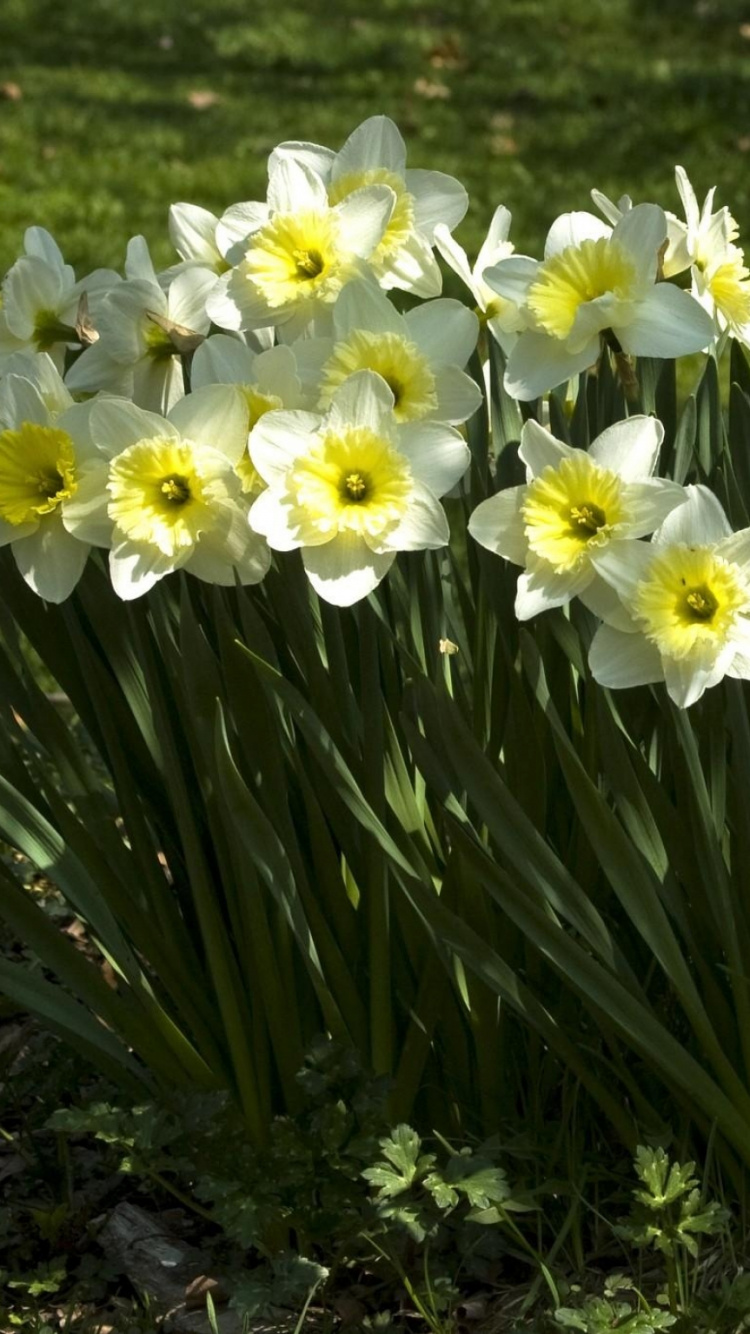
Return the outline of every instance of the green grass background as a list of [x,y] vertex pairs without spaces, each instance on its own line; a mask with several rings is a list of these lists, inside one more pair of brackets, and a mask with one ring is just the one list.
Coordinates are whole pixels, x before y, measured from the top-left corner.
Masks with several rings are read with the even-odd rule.
[[[410,165],[442,169],[463,179],[471,196],[470,212],[457,235],[470,250],[482,240],[494,206],[504,202],[514,213],[513,237],[521,251],[537,251],[552,218],[562,210],[587,207],[590,186],[677,206],[672,167],[682,162],[701,193],[716,182],[746,232],[750,216],[750,3],[720,0],[448,0],[442,5],[413,0],[69,0],[0,0],[0,165],[0,273],[14,260],[30,223],[48,226],[76,267],[121,266],[128,236],[145,233],[161,265],[173,259],[165,227],[168,204],[181,198],[219,211],[236,200],[264,197],[266,154],[282,138],[309,138],[336,148],[363,118],[382,111],[395,118],[407,140]],[[191,95],[208,92],[216,99],[202,110],[191,103]],[[7,96],[7,84],[17,84],[21,97]]]

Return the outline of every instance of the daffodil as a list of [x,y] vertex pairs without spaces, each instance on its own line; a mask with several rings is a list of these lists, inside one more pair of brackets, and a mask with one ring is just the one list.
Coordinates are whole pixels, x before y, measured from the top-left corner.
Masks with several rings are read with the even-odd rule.
[[330,315],[330,308],[347,282],[366,272],[365,261],[379,244],[392,213],[396,196],[387,185],[363,186],[331,205],[325,184],[311,168],[290,158],[280,160],[270,173],[267,206],[237,205],[225,214],[218,234],[234,267],[219,280],[206,305],[211,319],[224,330],[253,330],[275,325],[286,342],[307,331],[313,321]]
[[349,377],[334,395],[326,416],[304,412],[271,412],[262,417],[253,435],[251,458],[267,485],[250,510],[250,526],[266,537],[270,546],[279,551],[301,550],[303,563],[314,588],[323,599],[336,605],[348,606],[369,594],[386,574],[398,552],[438,548],[449,542],[447,518],[437,498],[453,487],[468,466],[469,451],[458,433],[450,427],[430,422],[396,423],[393,394],[384,380],[372,371],[361,371]]
[[726,254],[739,234],[737,223],[726,206],[713,212],[715,187],[710,189],[701,208],[684,168],[677,166],[675,170],[676,183],[685,214],[685,222],[673,214],[667,211],[668,231],[668,244],[663,263],[663,271],[667,278],[694,266],[701,270],[711,267]]
[[481,404],[481,391],[463,369],[478,341],[478,318],[458,301],[440,298],[400,315],[385,294],[371,281],[359,281],[346,286],[333,309],[333,338],[302,340],[294,346],[300,373],[316,400],[315,406],[322,410],[329,406],[336,391],[352,373],[370,369],[387,381],[394,398],[394,416],[399,423],[431,419],[459,425],[472,415]]
[[395,123],[385,116],[373,116],[356,128],[338,153],[320,145],[302,142],[284,142],[270,155],[269,170],[288,158],[304,163],[326,182],[330,204],[338,204],[363,187],[376,185],[387,186],[396,196],[393,211],[380,241],[369,257],[369,265],[384,289],[400,288],[424,297],[438,296],[443,288],[440,271],[432,252],[436,229],[441,224],[451,230],[463,219],[468,206],[468,197],[464,188],[457,180],[441,172],[406,168],[406,145]]
[[247,433],[246,405],[242,393],[233,386],[215,385],[203,388],[180,400],[165,417],[142,410],[126,400],[105,397],[91,405],[91,436],[107,442],[111,457],[93,461],[80,477],[77,495],[64,516],[69,531],[93,544],[110,549],[110,572],[114,589],[126,601],[142,595],[165,575],[183,568],[204,581],[227,585],[259,582],[267,570],[271,558],[265,543],[247,527],[248,506],[236,468],[246,449]]
[[182,353],[192,349],[208,332],[210,322],[205,310],[206,298],[215,283],[215,276],[210,270],[194,265],[186,266],[167,283],[166,291],[155,271],[144,239],[136,236],[128,245],[127,278],[103,299],[98,314],[98,340],[84,351],[67,373],[66,382],[73,392],[94,392],[102,390],[132,399],[137,405],[153,411],[167,412],[185,393]]
[[590,647],[590,671],[599,683],[614,689],[665,680],[669,695],[678,706],[687,708],[726,675],[750,680],[750,527],[734,534],[717,498],[704,486],[688,486],[686,502],[667,516],[649,543],[636,543],[607,552],[598,567],[622,601],[629,619],[601,625]]
[[672,509],[684,502],[685,490],[675,483],[653,477],[663,433],[662,425],[652,417],[634,416],[605,430],[586,451],[566,446],[532,419],[523,426],[519,453],[527,469],[527,484],[502,490],[479,505],[469,519],[469,532],[483,547],[525,568],[518,581],[515,614],[523,621],[546,609],[561,606],[577,596],[595,613],[617,619],[619,601],[600,573],[600,562],[608,550],[633,547],[633,540],[652,532]]
[[543,262],[514,255],[485,270],[484,280],[502,296],[517,303],[522,308],[530,327],[520,335],[508,358],[505,381],[507,391],[517,399],[530,400],[595,364],[600,354],[603,334],[614,349],[634,356],[675,357],[707,348],[714,336],[713,322],[693,297],[670,284],[658,280],[660,258],[668,235],[665,213],[654,204],[641,204],[624,213],[613,229],[590,213],[580,212],[562,215],[549,231]]
[[46,601],[59,604],[69,596],[82,573],[91,547],[68,532],[65,525],[68,508],[74,501],[87,466],[99,456],[89,428],[90,404],[74,405],[49,357],[29,357],[14,364],[24,366],[25,374],[7,374],[0,385],[0,545],[10,545],[16,565],[27,584]]
[[508,238],[512,216],[507,208],[500,206],[495,211],[487,236],[480,249],[474,267],[470,267],[466,253],[453,236],[445,224],[438,224],[434,232],[435,245],[442,257],[468,288],[484,317],[489,331],[507,354],[516,341],[516,334],[525,327],[525,320],[515,302],[501,296],[484,281],[484,271],[512,255],[516,247]]
[[[191,378],[194,390],[209,384],[233,384],[240,388],[246,404],[248,446],[258,422],[269,411],[310,406],[309,397],[303,393],[294,349],[307,345],[310,339],[292,347],[281,345],[256,353],[238,336],[214,334],[198,348],[192,363]],[[235,466],[246,496],[253,499],[266,486],[252,462],[248,447]]]
[[66,264],[57,243],[45,228],[33,227],[26,231],[24,240],[25,252],[12,266],[3,280],[0,307],[0,370],[8,357],[18,352],[41,352],[50,354],[58,370],[63,372],[67,350],[81,345],[77,329],[81,299],[86,298],[89,316],[95,323],[103,296],[121,281],[120,275],[111,270],[98,269],[77,282],[73,268]]

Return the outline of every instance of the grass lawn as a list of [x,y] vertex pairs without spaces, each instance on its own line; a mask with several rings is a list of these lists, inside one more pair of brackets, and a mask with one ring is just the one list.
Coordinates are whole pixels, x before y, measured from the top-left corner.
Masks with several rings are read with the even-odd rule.
[[593,184],[616,196],[624,191],[677,208],[672,166],[683,163],[700,193],[716,182],[746,232],[750,216],[750,5],[740,0],[507,0],[374,0],[292,0],[134,0],[126,7],[118,0],[1,0],[0,22],[0,272],[13,262],[29,223],[48,226],[76,267],[121,266],[126,240],[137,231],[147,235],[158,264],[173,259],[166,231],[167,204],[181,198],[220,211],[232,201],[264,197],[266,154],[282,138],[309,138],[335,147],[367,116],[384,111],[397,121],[408,142],[410,165],[438,168],[461,177],[469,190],[472,208],[458,235],[470,249],[480,243],[495,205],[505,203],[514,213],[513,235],[520,250],[535,252],[556,212],[585,207]]

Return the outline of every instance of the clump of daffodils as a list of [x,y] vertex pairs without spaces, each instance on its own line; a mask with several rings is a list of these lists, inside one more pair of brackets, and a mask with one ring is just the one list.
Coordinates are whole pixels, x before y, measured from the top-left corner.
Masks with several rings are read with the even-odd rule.
[[[524,621],[579,600],[599,622],[590,647],[593,678],[611,688],[664,681],[674,702],[687,708],[724,675],[750,676],[750,538],[732,531],[720,504],[705,486],[684,487],[660,474],[664,430],[656,418],[639,412],[605,429],[584,451],[556,437],[548,405],[538,404],[522,429],[518,453],[526,481],[494,490],[491,461],[477,457],[475,423],[492,412],[485,387],[491,358],[500,358],[505,393],[526,403],[555,393],[559,410],[608,364],[627,390],[638,380],[638,359],[720,354],[729,337],[750,345],[750,280],[734,217],[709,194],[701,206],[683,168],[675,172],[684,218],[653,203],[592,193],[603,217],[580,210],[553,221],[541,258],[519,254],[510,238],[511,213],[499,202],[476,259],[452,235],[469,207],[464,186],[448,175],[413,165],[394,122],[376,115],[357,127],[340,147],[289,139],[270,153],[265,199],[231,203],[218,215],[190,202],[173,203],[168,218],[176,261],[157,273],[144,237],[129,242],[122,274],[102,269],[77,278],[47,231],[32,226],[2,285],[0,309],[0,542],[9,546],[21,576],[44,601],[61,602],[73,593],[88,559],[106,559],[116,595],[135,599],[178,571],[224,586],[253,585],[297,551],[314,593],[337,607],[372,596],[402,552],[445,551],[456,536],[453,571],[467,558],[463,533],[451,533],[451,519],[463,513],[471,540],[518,569],[515,615]],[[462,281],[469,303],[442,296],[442,262]],[[480,477],[490,478],[490,494],[470,502]]]

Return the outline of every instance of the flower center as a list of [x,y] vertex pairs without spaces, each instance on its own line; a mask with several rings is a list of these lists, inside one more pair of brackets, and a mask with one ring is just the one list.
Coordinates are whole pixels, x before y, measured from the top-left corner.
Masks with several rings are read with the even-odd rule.
[[0,432],[0,517],[13,525],[19,525],[35,521],[52,512],[63,502],[74,494],[77,488],[74,446],[70,435],[58,428],[25,422],[17,429],[10,429]]
[[576,451],[575,455],[564,458],[557,467],[549,466],[529,484],[521,507],[530,551],[559,570],[572,570],[586,559],[591,548],[603,546],[610,538],[616,525],[626,522],[628,514],[623,495],[623,483],[617,475],[597,464],[584,451]]
[[169,505],[184,505],[191,497],[190,483],[186,477],[178,475],[174,475],[163,479],[160,489]]
[[128,447],[111,461],[107,486],[110,494],[108,513],[124,536],[134,542],[155,546],[165,555],[172,557],[182,548],[194,545],[200,533],[210,522],[206,477],[191,443],[158,437],[140,441]]
[[339,532],[350,531],[366,538],[379,539],[397,524],[405,512],[412,490],[411,468],[405,456],[370,428],[352,425],[323,435],[307,453],[296,460],[288,481],[289,499],[299,513],[300,526],[313,528],[317,535],[332,538]]
[[580,306],[608,294],[624,301],[633,295],[637,280],[636,269],[630,257],[618,243],[606,236],[595,240],[589,239],[567,248],[543,262],[527,292],[527,302],[540,328],[555,338],[566,339],[570,333]]
[[352,472],[345,477],[343,485],[343,498],[345,502],[350,501],[357,504],[365,501],[367,496],[368,484],[365,478],[358,472]]
[[322,371],[320,405],[323,409],[329,406],[335,390],[352,374],[365,368],[378,373],[387,382],[394,396],[394,414],[398,422],[422,419],[437,409],[436,379],[427,359],[410,340],[403,335],[391,332],[377,333],[356,329],[346,340],[336,344]]
[[739,567],[715,555],[710,547],[690,547],[679,544],[655,555],[636,591],[632,603],[633,614],[642,622],[644,631],[664,656],[679,658],[693,655],[712,660],[727,642],[739,616],[750,616],[750,593]]
[[276,214],[252,236],[240,270],[272,310],[297,306],[300,301],[312,298],[328,303],[334,301],[344,283],[353,273],[353,259],[339,248],[338,217],[333,210],[308,210]]
[[298,249],[293,251],[293,256],[296,266],[299,279],[304,281],[318,277],[323,271],[325,267],[325,261],[318,250],[304,250]]

